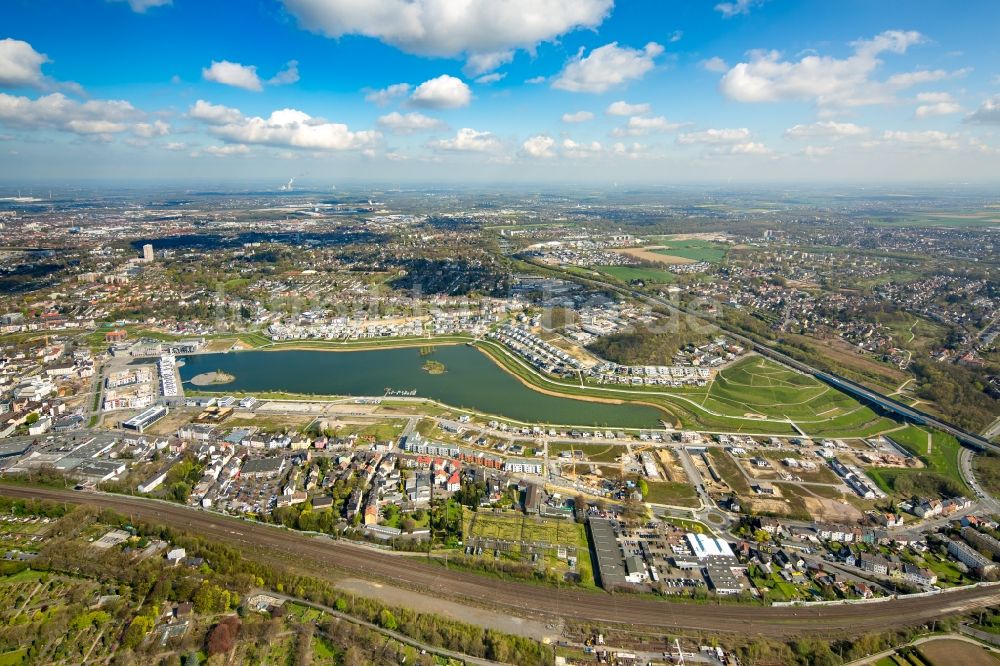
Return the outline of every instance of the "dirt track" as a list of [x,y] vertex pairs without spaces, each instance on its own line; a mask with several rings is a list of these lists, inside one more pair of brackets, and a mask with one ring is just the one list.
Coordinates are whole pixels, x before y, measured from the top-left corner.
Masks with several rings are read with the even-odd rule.
[[782,608],[727,604],[665,602],[647,598],[568,589],[558,589],[506,581],[462,571],[449,570],[418,558],[399,556],[343,542],[322,539],[171,504],[130,497],[0,484],[0,494],[12,497],[45,499],[113,508],[127,514],[241,547],[252,557],[293,567],[316,577],[340,577],[336,573],[381,580],[412,588],[436,597],[473,602],[528,617],[546,619],[560,617],[575,620],[621,623],[669,628],[768,635],[777,638],[789,638],[805,634],[860,633],[917,624],[946,615],[1000,603],[1000,587],[983,587],[919,598],[907,598],[864,605],[841,605],[799,608]]

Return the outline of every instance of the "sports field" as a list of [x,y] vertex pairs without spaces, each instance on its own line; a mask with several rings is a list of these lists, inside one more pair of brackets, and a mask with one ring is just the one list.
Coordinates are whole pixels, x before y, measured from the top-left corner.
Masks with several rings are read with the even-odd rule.
[[724,259],[729,249],[729,245],[711,241],[692,239],[685,240],[674,240],[661,243],[655,252],[665,255],[685,258],[698,262],[703,261],[711,263],[719,263]]
[[664,284],[673,282],[676,278],[674,274],[667,271],[637,266],[597,266],[595,270],[626,283],[636,280],[641,280],[647,283]]

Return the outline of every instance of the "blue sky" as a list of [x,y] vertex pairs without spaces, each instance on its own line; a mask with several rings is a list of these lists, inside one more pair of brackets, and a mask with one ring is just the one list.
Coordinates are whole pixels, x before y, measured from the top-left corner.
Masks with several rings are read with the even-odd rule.
[[993,0],[954,2],[719,0],[366,0],[5,0],[0,25],[0,179],[270,179],[408,181],[650,182],[727,181],[988,181],[1000,172],[1000,4]]

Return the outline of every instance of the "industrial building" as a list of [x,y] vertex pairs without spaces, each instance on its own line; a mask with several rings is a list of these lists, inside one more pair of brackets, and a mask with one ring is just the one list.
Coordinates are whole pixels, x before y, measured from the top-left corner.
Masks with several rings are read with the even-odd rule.
[[608,519],[590,517],[587,523],[595,556],[594,561],[598,583],[607,590],[628,583],[625,561],[617,539],[617,529],[615,523]]

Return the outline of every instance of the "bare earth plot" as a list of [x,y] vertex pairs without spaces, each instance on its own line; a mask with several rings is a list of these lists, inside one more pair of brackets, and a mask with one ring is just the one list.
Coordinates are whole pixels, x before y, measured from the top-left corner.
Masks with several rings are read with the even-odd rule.
[[614,251],[642,260],[667,265],[696,263],[693,259],[663,254],[655,251],[665,249],[661,246],[653,246],[646,248],[630,248],[618,249]]
[[927,642],[919,646],[919,651],[932,666],[949,666],[953,664],[960,664],[964,666],[997,666],[1000,662],[995,656],[983,648],[964,641],[945,639]]

